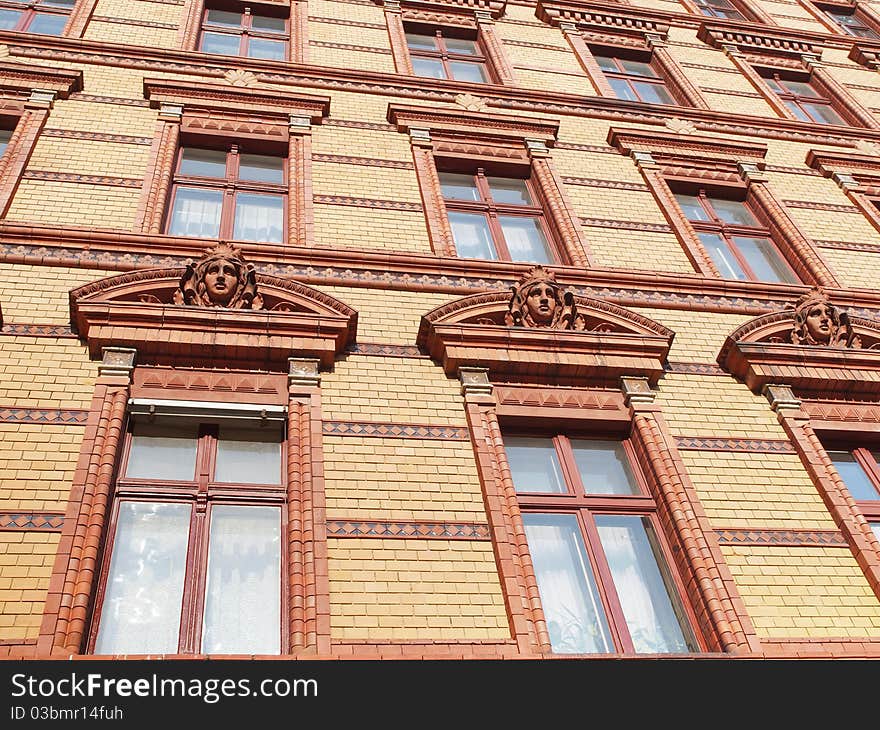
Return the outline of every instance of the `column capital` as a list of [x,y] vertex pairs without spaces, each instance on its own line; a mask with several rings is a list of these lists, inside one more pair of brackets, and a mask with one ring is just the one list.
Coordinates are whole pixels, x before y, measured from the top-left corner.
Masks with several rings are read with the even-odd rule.
[[159,118],[168,121],[181,122],[184,108],[182,104],[161,103],[159,109]]
[[459,375],[461,382],[461,394],[465,396],[491,396],[493,392],[494,387],[488,378],[488,368],[478,367],[459,367]]
[[51,109],[57,96],[57,92],[53,90],[37,89],[32,89],[29,97],[25,102],[25,108],[30,108]]
[[289,367],[288,378],[288,385],[289,389],[293,389],[297,387],[318,387],[320,383],[319,365],[320,361],[314,358],[288,358]]
[[652,404],[656,396],[656,392],[651,387],[646,377],[639,376],[621,376],[620,380],[621,390],[624,395],[624,402],[627,407],[642,404]]
[[99,377],[108,376],[120,376],[130,379],[135,366],[137,351],[133,348],[111,347],[104,347],[102,350],[102,360],[98,367],[98,373]]
[[639,168],[659,168],[658,164],[653,157],[652,153],[648,151],[638,151],[634,150],[629,154]]
[[768,400],[772,409],[778,413],[782,409],[787,410],[791,409],[796,410],[800,408],[801,404],[801,400],[796,397],[792,391],[791,386],[782,384],[766,384],[762,389],[762,393]]
[[295,134],[310,134],[312,129],[311,118],[293,115],[289,115],[289,132]]
[[765,172],[759,168],[756,163],[748,162],[737,162],[737,168],[741,177],[748,183],[764,183],[768,182],[768,178]]

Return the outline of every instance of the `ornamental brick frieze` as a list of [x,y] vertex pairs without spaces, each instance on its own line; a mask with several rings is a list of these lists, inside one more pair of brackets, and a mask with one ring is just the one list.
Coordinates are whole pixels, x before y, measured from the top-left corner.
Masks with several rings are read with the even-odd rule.
[[456,375],[461,367],[487,367],[490,379],[506,382],[585,384],[614,387],[623,374],[646,377],[653,385],[659,380],[674,333],[649,319],[606,301],[580,296],[556,283],[554,274],[536,266],[524,275],[508,292],[489,292],[455,300],[424,315],[417,338],[419,348],[441,364],[448,375]]
[[836,306],[822,288],[814,288],[801,296],[789,309],[758,317],[744,324],[728,336],[717,358],[719,365],[728,372],[742,379],[754,393],[759,393],[768,385],[790,386],[799,397],[847,398],[880,394],[880,324],[876,321],[854,316]]
[[223,362],[228,367],[253,368],[286,371],[290,356],[317,358],[325,369],[355,340],[357,312],[334,298],[291,279],[258,273],[234,248],[220,244],[181,268],[149,269],[108,277],[75,289],[70,293],[71,327],[78,336],[87,342],[91,357],[99,357],[104,347],[135,347],[141,364],[204,367]]

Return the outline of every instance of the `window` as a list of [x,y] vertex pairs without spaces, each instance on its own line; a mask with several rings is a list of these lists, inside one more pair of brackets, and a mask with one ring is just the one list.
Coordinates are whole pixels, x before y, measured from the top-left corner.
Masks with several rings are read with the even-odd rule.
[[880,39],[880,34],[862,20],[856,12],[847,12],[842,9],[829,9],[819,8],[846,33],[856,37],[870,39]]
[[77,0],[33,0],[29,3],[3,2],[0,6],[0,29],[7,30],[15,30],[38,34],[61,36]]
[[600,52],[592,54],[618,98],[626,100],[658,104],[676,104],[675,100],[666,87],[664,81],[652,67],[649,61],[606,55]]
[[422,33],[406,32],[406,39],[415,76],[479,83],[489,83],[491,80],[485,56],[478,41],[474,39],[449,36],[447,31],[438,29],[430,33]]
[[750,210],[746,203],[731,197],[724,197],[701,189],[695,194],[675,193],[676,201],[696,231],[700,240],[723,277],[733,279],[793,283],[798,283],[798,279],[772,242],[768,229],[759,222]]
[[140,420],[134,416],[116,488],[115,507],[96,610],[93,649],[96,654],[173,654],[177,653],[278,654],[282,651],[282,539],[284,492],[282,481],[282,436],[280,427],[259,429],[220,424],[189,425],[169,419]]
[[829,450],[828,454],[845,485],[868,521],[876,536],[880,541],[880,449],[856,448],[849,450]]
[[464,258],[552,263],[556,261],[546,234],[542,208],[536,201],[530,180],[487,175],[482,167],[473,174],[439,172],[440,183],[457,254]]
[[204,16],[199,50],[207,53],[265,59],[287,60],[288,33],[288,18],[253,13],[248,6],[242,12],[214,9],[207,9]]
[[243,152],[233,145],[228,151],[185,147],[180,150],[167,221],[167,233],[174,235],[213,238],[221,237],[245,241],[280,242],[284,241],[286,198],[286,167],[284,158]]
[[12,131],[8,130],[0,129],[0,157],[5,152],[7,148],[12,135]]
[[786,78],[777,73],[764,76],[765,81],[769,86],[780,98],[798,120],[823,124],[831,124],[842,125],[846,123],[833,107],[830,99],[821,95],[809,81],[790,78]]
[[730,0],[695,0],[695,3],[701,13],[706,16],[741,21],[748,20]]
[[519,501],[528,544],[554,653],[675,653],[693,651],[698,647],[685,616],[661,538],[655,504],[643,484],[627,441],[573,438],[563,435],[544,437],[505,435],[505,448]]

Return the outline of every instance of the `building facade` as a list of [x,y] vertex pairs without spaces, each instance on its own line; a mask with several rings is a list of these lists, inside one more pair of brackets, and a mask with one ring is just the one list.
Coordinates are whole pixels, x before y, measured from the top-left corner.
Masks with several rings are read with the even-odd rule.
[[595,0],[0,0],[0,389],[0,656],[57,659],[73,655],[489,658],[587,656],[880,657],[880,128],[880,3],[863,0]]

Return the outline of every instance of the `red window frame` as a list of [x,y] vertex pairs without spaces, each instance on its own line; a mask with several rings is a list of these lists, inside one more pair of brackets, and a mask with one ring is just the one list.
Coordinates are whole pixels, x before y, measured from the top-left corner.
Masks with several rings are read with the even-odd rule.
[[[529,177],[521,177],[487,174],[486,168],[480,167],[474,171],[462,172],[458,170],[440,170],[441,175],[445,172],[472,175],[475,179],[476,187],[481,200],[477,201],[443,198],[447,212],[481,213],[486,217],[497,259],[501,261],[514,261],[505,240],[499,216],[507,216],[535,218],[547,244],[552,264],[564,263],[564,260],[548,226],[544,209],[540,202],[541,198],[537,187]],[[494,202],[487,177],[504,177],[523,181],[533,202],[531,206]]]
[[[603,604],[610,634],[618,652],[630,654],[636,653],[609,565],[607,561],[593,516],[598,515],[617,515],[638,516],[648,519],[656,540],[655,548],[662,560],[658,565],[680,623],[682,632],[692,652],[705,649],[697,629],[697,619],[689,602],[684,584],[675,567],[674,558],[663,533],[655,500],[652,496],[630,440],[612,436],[589,434],[536,433],[504,429],[504,437],[552,438],[567,490],[566,494],[534,493],[516,492],[521,514],[575,514]],[[624,451],[638,494],[598,494],[586,495],[571,445],[572,438],[579,440],[599,440],[620,442]]]
[[[16,10],[22,13],[15,27],[9,30],[28,32],[30,26],[35,19],[41,15],[70,16],[75,6],[65,7],[51,4],[51,0],[32,0],[20,3],[13,0],[1,0],[0,9]],[[63,35],[64,25],[58,35]]]
[[[817,6],[821,12],[825,14],[844,34],[857,38],[872,40],[880,40],[880,32],[863,18],[855,8],[855,10],[841,7],[821,5]],[[843,18],[851,19],[850,22],[842,21]]]
[[732,0],[692,0],[702,15],[709,17],[734,20],[737,21],[748,21],[748,18]]
[[[169,233],[178,187],[191,187],[223,191],[220,225],[217,238],[233,240],[235,212],[236,193],[269,194],[282,198],[282,241],[273,243],[288,243],[288,167],[286,158],[279,155],[267,155],[261,151],[243,150],[236,144],[229,145],[225,150],[214,148],[183,144],[178,149],[165,220],[164,230],[171,235],[180,235]],[[181,174],[180,170],[185,149],[219,151],[226,151],[226,169],[224,178],[207,177]],[[277,157],[282,163],[282,183],[272,183],[239,179],[240,154],[254,154]]]
[[772,245],[780,261],[791,275],[794,283],[799,283],[799,278],[773,239],[770,229],[765,225],[754,227],[725,222],[716,212],[712,204],[712,199],[736,200],[742,203],[749,213],[760,223],[762,217],[749,203],[747,198],[742,200],[730,195],[726,196],[705,188],[700,188],[695,191],[677,190],[673,191],[695,196],[709,217],[709,221],[686,219],[697,233],[710,233],[720,236],[750,281],[761,281],[740,251],[734,240],[737,236],[767,239]]
[[839,441],[825,444],[826,452],[844,451],[849,452],[862,469],[878,493],[877,500],[855,500],[856,505],[862,512],[868,522],[873,525],[880,525],[880,465],[871,452],[870,448],[862,446],[854,447],[847,445],[841,445]]
[[[426,38],[433,38],[436,47],[433,51],[425,49],[414,49],[407,44],[407,48],[411,58],[425,58],[441,62],[445,80],[456,80],[449,62],[465,62],[480,66],[486,78],[486,83],[494,83],[498,81],[492,70],[478,33],[475,38],[441,28],[434,28],[427,32],[422,28],[405,26],[405,35],[417,35]],[[458,53],[449,50],[446,43],[446,38],[452,38],[470,41],[474,43],[477,54]]]
[[[777,87],[782,88],[782,93],[770,85],[771,91],[791,109],[792,104],[810,121],[817,124],[833,126],[833,123],[817,118],[803,105],[808,103],[828,107],[840,120],[841,125],[848,123],[839,110],[833,99],[823,94],[809,78],[797,77],[773,71],[761,74],[766,81],[775,83]],[[807,84],[817,95],[813,96],[799,94],[791,89],[786,84],[791,81]]]
[[[632,51],[613,48],[591,48],[591,52],[598,63],[598,57],[606,58],[612,61],[616,67],[614,71],[606,69],[600,62],[599,64],[601,71],[613,88],[612,79],[616,79],[624,82],[639,102],[644,103],[657,104],[658,102],[643,99],[634,82],[642,83],[661,88],[670,98],[670,104],[681,104],[680,100],[664,78],[656,69],[650,56],[643,53],[634,54]],[[649,76],[628,71],[623,65],[623,61],[633,61],[646,65],[651,71],[653,75]],[[634,101],[631,99],[625,99],[619,96],[623,101]]]
[[[281,16],[255,13],[250,6],[238,7],[214,6],[216,7],[206,7],[203,13],[199,36],[198,49],[202,50],[205,33],[215,33],[236,36],[240,36],[237,57],[247,57],[251,38],[279,41],[284,43],[284,60],[290,60],[290,18]],[[242,13],[242,23],[240,27],[236,28],[225,25],[212,25],[209,21],[209,14],[212,10],[219,11]],[[253,17],[264,17],[284,20],[285,31],[271,31],[252,28]]]
[[[125,477],[133,443],[133,428],[129,425],[114,492],[112,514],[109,521],[87,651],[93,654],[96,645],[116,536],[120,504],[127,501],[187,504],[192,506],[189,528],[178,647],[179,654],[197,654],[201,652],[202,631],[207,575],[211,505],[271,506],[280,508],[280,535],[287,535],[286,480],[287,443],[281,431],[281,466],[278,484],[269,485],[217,482],[213,480],[220,423],[200,423],[198,427],[195,463],[195,476],[193,480],[168,480]],[[280,552],[281,575],[280,596],[280,640],[281,654],[285,653],[288,641],[285,617],[287,609],[287,552],[282,541]]]

